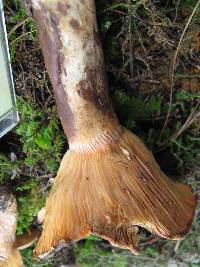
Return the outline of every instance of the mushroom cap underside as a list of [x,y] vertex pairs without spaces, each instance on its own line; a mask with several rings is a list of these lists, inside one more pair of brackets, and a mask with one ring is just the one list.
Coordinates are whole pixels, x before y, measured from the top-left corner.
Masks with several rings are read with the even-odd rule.
[[188,232],[194,216],[197,199],[193,194],[190,187],[184,184],[171,181],[160,169],[151,153],[144,145],[141,140],[131,133],[124,129],[120,139],[116,142],[108,146],[105,151],[101,150],[94,153],[80,153],[70,150],[66,154],[62,162],[53,188],[47,201],[43,232],[40,238],[35,252],[37,256],[44,254],[56,247],[64,240],[68,244],[86,237],[90,234],[96,235],[108,240],[114,245],[124,248],[129,249],[134,253],[138,253],[138,244],[139,238],[137,235],[138,226],[143,227],[149,231],[162,237],[176,240],[184,238]]

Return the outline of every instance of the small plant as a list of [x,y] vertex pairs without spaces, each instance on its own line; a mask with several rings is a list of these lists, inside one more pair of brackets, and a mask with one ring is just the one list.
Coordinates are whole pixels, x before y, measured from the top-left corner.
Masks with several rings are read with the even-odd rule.
[[45,202],[45,197],[40,191],[38,182],[33,178],[29,178],[29,180],[16,187],[17,198],[19,214],[18,215],[17,235],[20,235],[28,231],[33,223],[34,216],[35,217],[36,217],[40,209],[44,206]]
[[18,160],[12,161],[9,157],[2,154],[0,154],[0,185],[5,183],[7,179],[8,180],[9,180],[15,177],[17,173],[19,173],[20,172],[19,167],[19,162]]
[[[37,178],[37,171],[40,174],[48,172],[52,175],[55,173],[58,167],[58,162],[62,153],[63,143],[63,137],[62,132],[59,128],[59,122],[54,108],[48,110],[50,116],[46,119],[47,116],[44,111],[31,102],[26,102],[23,98],[19,97],[18,100],[18,107],[20,115],[20,122],[16,130],[17,134],[19,134],[23,146],[22,148],[23,152],[22,156],[18,157],[13,161],[7,156],[0,154],[0,185],[13,178],[13,184],[16,184],[15,193],[16,191],[19,212],[17,234],[19,235],[29,230],[38,211],[44,206],[45,200],[45,194],[41,193],[40,183]],[[31,171],[34,167],[35,171]]]
[[[197,1],[195,0],[184,0],[183,3],[183,7],[185,10],[186,11],[187,9],[187,13],[189,11],[191,13],[197,3]],[[198,7],[197,10],[196,14],[196,18],[195,19],[198,24],[200,21],[200,7]]]
[[116,90],[114,96],[114,100],[116,108],[119,112],[123,122],[129,129],[133,130],[135,123],[134,121],[141,120],[145,120],[152,119],[156,116],[159,116],[161,112],[162,102],[162,97],[155,97],[154,95],[147,97],[146,95],[146,97],[142,95],[136,96],[130,96],[123,91],[121,90]]
[[36,26],[33,20],[32,19],[28,19],[28,17],[25,10],[23,5],[23,1],[15,0],[6,0],[5,3],[9,2],[8,3],[9,6],[14,9],[18,9],[16,13],[13,12],[7,24],[7,28],[9,40],[9,46],[11,62],[12,64],[15,58],[15,55],[19,45],[23,40],[28,41],[33,41],[33,42],[37,39],[36,34]]
[[[0,176],[1,181],[5,180],[6,173],[11,176],[13,171],[18,172],[15,176],[15,183],[17,183],[16,192],[19,212],[17,234],[19,235],[29,230],[33,222],[34,217],[35,217],[40,209],[44,206],[45,200],[45,194],[41,193],[40,183],[36,177],[38,176],[37,171],[40,174],[48,172],[52,175],[55,173],[58,167],[58,162],[62,153],[63,143],[63,136],[61,131],[59,128],[59,122],[54,108],[50,108],[48,111],[48,119],[46,113],[29,100],[29,102],[25,101],[22,97],[18,97],[18,107],[20,115],[20,123],[16,130],[17,134],[20,134],[20,139],[23,145],[22,149],[23,151],[23,157],[14,161],[13,162],[4,156],[0,156],[1,167]],[[20,172],[17,171],[21,168]],[[33,169],[34,167],[34,171],[30,171]]]
[[85,267],[117,267],[127,267],[128,265],[128,258],[122,254],[112,253],[114,252],[107,248],[104,248],[101,244],[101,239],[90,237],[81,245],[76,245],[75,248],[75,252],[78,266]]
[[36,260],[33,260],[33,254],[34,246],[31,247],[26,249],[21,252],[21,253],[23,257],[24,263],[26,267],[53,267],[52,263],[51,263],[47,261],[42,261],[40,262]]
[[32,103],[24,101],[20,96],[18,99],[18,106],[21,119],[21,123],[17,129],[17,133],[21,136],[21,140],[23,144],[23,152],[25,153],[25,157],[24,161],[27,166],[33,167],[39,164],[43,165],[48,171],[52,172],[56,172],[61,156],[64,140],[62,132],[59,128],[59,124],[55,108],[48,110],[49,118],[47,118],[47,114],[41,109],[36,108],[36,106]]
[[184,101],[191,101],[196,100],[196,101],[200,100],[200,92],[196,91],[198,92],[187,91],[179,90],[181,91],[177,92],[176,96],[177,100]]

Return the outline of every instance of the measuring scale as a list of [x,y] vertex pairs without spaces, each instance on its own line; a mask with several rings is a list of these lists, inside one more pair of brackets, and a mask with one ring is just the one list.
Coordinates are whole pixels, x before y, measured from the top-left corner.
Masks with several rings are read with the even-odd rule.
[[14,89],[12,73],[11,70],[9,53],[7,37],[4,17],[2,0],[0,0],[0,138],[10,130],[18,123],[19,119],[16,107],[16,101]]

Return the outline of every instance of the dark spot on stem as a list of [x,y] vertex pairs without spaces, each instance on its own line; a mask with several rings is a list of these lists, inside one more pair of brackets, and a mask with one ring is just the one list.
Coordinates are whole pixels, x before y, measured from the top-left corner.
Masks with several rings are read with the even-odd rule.
[[70,10],[70,5],[66,3],[62,2],[58,2],[57,7],[58,11],[63,15],[65,15],[63,16],[67,15],[69,8]]
[[80,25],[78,21],[79,20],[77,20],[73,18],[70,20],[70,24],[74,30],[80,30]]

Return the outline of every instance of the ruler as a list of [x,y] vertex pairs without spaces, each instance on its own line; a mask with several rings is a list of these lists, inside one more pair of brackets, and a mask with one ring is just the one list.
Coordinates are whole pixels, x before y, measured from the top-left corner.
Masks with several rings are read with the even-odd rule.
[[16,106],[16,98],[14,88],[13,78],[11,69],[9,52],[7,36],[6,30],[5,21],[3,10],[3,5],[2,0],[0,0],[0,138],[4,135],[14,127],[15,127],[18,122],[19,122],[19,118]]

